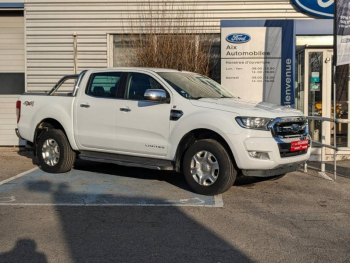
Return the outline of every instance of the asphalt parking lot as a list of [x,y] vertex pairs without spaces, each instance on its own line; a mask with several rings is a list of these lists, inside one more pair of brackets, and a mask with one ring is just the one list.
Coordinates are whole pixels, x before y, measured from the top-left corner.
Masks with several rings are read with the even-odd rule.
[[123,167],[111,164],[77,162],[73,171],[68,174],[49,175],[36,168],[29,153],[0,150],[0,262],[350,262],[350,162],[340,162],[339,175],[336,182],[329,181],[319,176],[311,163],[308,174],[295,172],[278,179],[239,178],[231,189],[223,195],[212,197],[204,197],[191,192],[182,177],[175,173]]

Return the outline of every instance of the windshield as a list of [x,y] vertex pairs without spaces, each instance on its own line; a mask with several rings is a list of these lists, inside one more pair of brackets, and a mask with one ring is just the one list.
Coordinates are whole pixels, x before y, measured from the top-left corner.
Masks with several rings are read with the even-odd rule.
[[213,98],[233,98],[232,94],[227,91],[219,84],[213,80],[209,78],[195,73],[175,72],[159,72],[158,74],[169,84],[182,96],[188,99]]

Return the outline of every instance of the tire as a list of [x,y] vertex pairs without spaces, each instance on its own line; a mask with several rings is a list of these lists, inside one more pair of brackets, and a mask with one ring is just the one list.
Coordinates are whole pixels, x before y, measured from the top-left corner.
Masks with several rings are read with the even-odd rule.
[[70,171],[74,164],[76,157],[76,153],[73,151],[67,138],[63,131],[58,129],[50,129],[43,134],[39,139],[37,146],[37,154],[40,166],[43,171],[50,173],[64,173]]
[[[237,175],[237,171],[234,167],[229,155],[223,146],[218,142],[212,139],[204,139],[196,142],[186,151],[183,162],[183,169],[186,181],[195,192],[204,195],[216,195],[225,192],[232,186],[236,179]],[[204,180],[201,178],[208,178],[207,173],[212,175],[210,180]]]

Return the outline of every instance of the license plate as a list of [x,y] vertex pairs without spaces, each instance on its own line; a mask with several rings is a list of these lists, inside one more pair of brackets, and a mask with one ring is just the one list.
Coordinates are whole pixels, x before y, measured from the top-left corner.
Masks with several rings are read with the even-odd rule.
[[293,141],[291,143],[291,147],[290,151],[293,152],[307,150],[308,148],[308,146],[309,140],[305,139],[307,140]]

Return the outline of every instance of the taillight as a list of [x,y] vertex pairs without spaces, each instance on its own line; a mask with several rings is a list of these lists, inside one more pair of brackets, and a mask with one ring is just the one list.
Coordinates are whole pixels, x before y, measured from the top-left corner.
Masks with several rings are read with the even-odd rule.
[[16,103],[16,108],[17,122],[18,123],[20,119],[21,111],[21,102],[19,99]]

